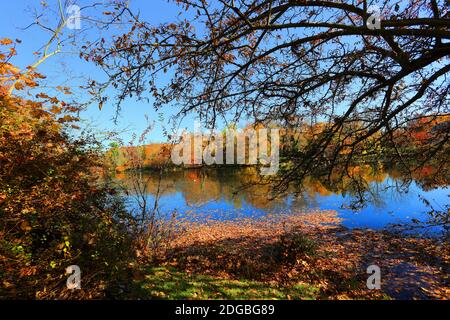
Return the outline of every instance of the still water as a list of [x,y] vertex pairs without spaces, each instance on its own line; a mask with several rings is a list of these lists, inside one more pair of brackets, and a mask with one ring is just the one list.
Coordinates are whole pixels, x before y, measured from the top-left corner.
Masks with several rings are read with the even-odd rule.
[[[212,219],[225,220],[272,215],[289,214],[319,209],[325,210],[329,209],[336,210],[343,221],[343,225],[349,228],[362,228],[381,229],[393,224],[410,222],[414,219],[422,221],[428,218],[429,207],[422,201],[421,197],[426,198],[435,209],[443,210],[449,203],[449,189],[446,185],[430,186],[424,183],[422,177],[407,182],[394,173],[367,173],[368,188],[364,194],[366,201],[362,207],[354,208],[357,191],[347,188],[345,180],[339,187],[328,188],[319,182],[312,179],[306,180],[300,193],[289,192],[285,195],[274,200],[269,199],[270,190],[268,186],[257,186],[250,188],[241,187],[255,177],[254,171],[245,169],[225,169],[193,169],[163,173],[160,179],[158,172],[143,172],[139,174],[148,203],[153,203],[157,194],[159,211],[168,214],[176,212],[178,216],[188,219]],[[129,205],[132,210],[136,205],[130,174],[117,174],[118,179],[129,191]]]

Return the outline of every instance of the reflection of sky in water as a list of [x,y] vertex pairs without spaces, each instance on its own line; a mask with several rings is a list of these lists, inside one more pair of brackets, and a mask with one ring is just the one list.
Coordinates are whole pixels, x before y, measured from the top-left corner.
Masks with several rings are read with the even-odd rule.
[[409,222],[413,219],[423,220],[428,217],[426,214],[429,210],[419,197],[419,195],[424,197],[431,202],[432,205],[437,207],[436,204],[442,206],[448,202],[448,190],[441,188],[426,192],[421,190],[415,183],[412,183],[407,193],[403,192],[401,193],[392,188],[385,191],[380,191],[382,196],[380,203],[368,202],[365,207],[358,211],[342,208],[342,205],[348,205],[351,200],[348,196],[343,198],[341,195],[320,196],[316,197],[317,203],[316,207],[322,209],[333,209],[339,212],[339,216],[344,219],[343,225],[352,228],[367,227],[375,229],[382,228],[391,223]]
[[[393,180],[387,179],[381,184],[371,184],[377,191],[377,198],[373,201],[367,202],[362,209],[355,211],[349,208],[352,198],[341,194],[321,195],[317,193],[313,195],[304,195],[303,201],[298,201],[291,195],[282,201],[278,202],[269,209],[257,208],[243,199],[234,201],[224,197],[194,204],[190,203],[180,190],[175,192],[161,196],[159,203],[161,212],[172,213],[175,209],[183,218],[198,220],[207,217],[220,220],[230,220],[245,217],[260,217],[270,214],[289,214],[296,210],[315,209],[335,209],[344,220],[343,225],[350,228],[366,228],[379,229],[393,223],[409,222],[413,219],[424,220],[429,216],[425,215],[429,210],[419,197],[419,195],[427,199],[437,209],[441,209],[449,202],[448,189],[440,188],[429,191],[423,191],[416,183],[411,183],[406,192],[401,192],[395,188],[385,188],[394,184]],[[155,196],[149,195],[149,200],[153,201]]]

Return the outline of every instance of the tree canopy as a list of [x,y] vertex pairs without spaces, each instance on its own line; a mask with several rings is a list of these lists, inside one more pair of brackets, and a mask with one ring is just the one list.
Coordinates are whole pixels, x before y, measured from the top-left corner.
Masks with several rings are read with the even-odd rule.
[[[169,104],[176,104],[179,116],[195,111],[209,127],[215,127],[220,119],[231,123],[246,118],[255,123],[277,123],[289,128],[296,128],[302,123],[316,124],[321,121],[323,128],[305,146],[292,155],[293,164],[280,181],[280,186],[299,179],[318,168],[330,173],[340,164],[349,164],[357,157],[382,156],[375,147],[381,144],[390,150],[390,156],[403,163],[411,154],[411,150],[405,151],[397,145],[405,127],[421,119],[442,123],[448,116],[450,33],[449,12],[445,1],[431,0],[398,1],[388,0],[379,1],[353,0],[337,1],[279,0],[226,1],[176,0],[180,7],[179,20],[155,26],[128,11],[134,24],[129,31],[108,42],[103,39],[91,50],[85,52],[85,58],[93,60],[104,69],[108,76],[107,83],[92,85],[99,90],[110,85],[118,90],[118,109],[123,100],[130,96],[146,99],[153,94],[157,109]],[[431,130],[427,148],[416,150],[418,162],[437,161],[448,161],[448,130]],[[378,17],[381,21],[379,28],[373,25]],[[168,76],[170,80],[160,80]]]

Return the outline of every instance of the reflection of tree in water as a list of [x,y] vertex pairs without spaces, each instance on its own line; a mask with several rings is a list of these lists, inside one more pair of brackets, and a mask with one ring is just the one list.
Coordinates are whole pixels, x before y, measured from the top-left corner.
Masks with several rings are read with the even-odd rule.
[[[332,177],[328,178],[312,177],[305,179],[302,185],[290,187],[282,196],[273,197],[272,185],[258,176],[257,169],[252,167],[236,168],[216,168],[191,169],[165,172],[162,177],[160,194],[165,195],[181,193],[189,206],[198,206],[213,201],[225,201],[232,204],[237,209],[242,208],[243,204],[247,203],[258,209],[270,210],[277,208],[284,208],[289,200],[289,206],[298,208],[312,206],[318,203],[317,197],[323,196],[338,195],[351,199],[350,207],[357,210],[369,203],[381,208],[386,202],[400,198],[402,193],[408,190],[412,180],[404,178],[401,172],[392,167],[364,165],[350,168],[347,176]],[[436,169],[430,167],[414,171],[414,178],[417,185],[425,190],[444,185],[448,179],[443,175],[436,180]],[[147,184],[147,190],[150,195],[155,194],[158,189],[158,174],[144,171],[143,176]],[[127,173],[116,175],[126,186],[127,182]]]

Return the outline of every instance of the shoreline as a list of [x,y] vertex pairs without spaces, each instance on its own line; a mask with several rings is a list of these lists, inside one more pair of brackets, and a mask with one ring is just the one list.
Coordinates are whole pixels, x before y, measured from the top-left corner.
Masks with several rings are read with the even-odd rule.
[[[248,281],[265,285],[267,290],[283,290],[292,296],[292,288],[301,284],[308,287],[312,299],[448,299],[450,294],[446,277],[450,254],[448,243],[440,243],[436,240],[400,236],[384,231],[357,229],[352,230],[342,227],[335,211],[318,211],[312,215],[300,215],[262,221],[241,220],[237,222],[224,222],[216,221],[205,224],[189,223],[184,232],[174,240],[165,252],[164,257],[155,261],[158,268],[168,268],[163,274],[176,274],[184,280],[189,288],[189,280],[198,277],[211,277],[217,281]],[[381,290],[370,290],[366,288],[367,270],[368,265],[378,265],[381,270]],[[171,298],[171,293],[169,289],[161,298]],[[151,274],[143,271],[144,278],[153,279]],[[187,299],[196,299],[194,295]]]

